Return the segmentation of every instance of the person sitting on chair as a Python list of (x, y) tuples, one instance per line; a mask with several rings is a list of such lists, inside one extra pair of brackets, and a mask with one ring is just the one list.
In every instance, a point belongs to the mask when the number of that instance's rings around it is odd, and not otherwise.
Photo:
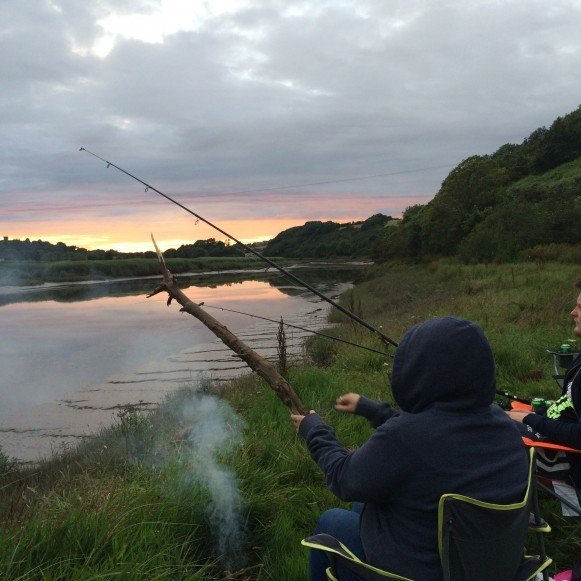
[[(521, 424), (519, 428), (522, 434), (533, 439), (546, 439), (553, 443), (581, 450), (581, 355), (578, 355), (568, 370), (563, 381), (563, 396), (547, 409), (546, 414), (538, 414), (529, 411), (511, 410), (507, 412), (512, 419)], [(563, 466), (563, 459), (567, 460), (568, 475), (576, 486), (581, 486), (581, 454), (568, 454), (558, 453), (559, 466)], [(581, 294), (578, 295), (576, 304), (571, 313), (574, 323), (574, 333), (577, 337), (581, 337)], [(539, 473), (543, 474), (543, 470), (551, 467), (550, 465), (538, 463), (540, 469)], [(581, 278), (574, 284), (577, 289), (581, 290)], [(552, 457), (549, 464), (554, 465), (555, 461)], [(553, 465), (553, 477), (555, 467)]]
[[(401, 412), (351, 392), (337, 399), (337, 410), (365, 416), (378, 429), (360, 449), (350, 452), (339, 443), (332, 429), (313, 411), (308, 415), (290, 415), (293, 423), (304, 440), (312, 457), (321, 469), (332, 492), (342, 500), (363, 503), (362, 512), (334, 509), (324, 512), (314, 532), (330, 534), (342, 542), (361, 559), (374, 566), (413, 579), (442, 579), (438, 547), (438, 501), (443, 494), (452, 492), (495, 503), (513, 503), (522, 499), (527, 484), (528, 460), (520, 435), (514, 424), (493, 401), (496, 387), (494, 362), (491, 348), (480, 327), (472, 322), (452, 317), (427, 320), (408, 331), (395, 352), (392, 379), (393, 396)], [(310, 550), (310, 574), (313, 581), (323, 580), (328, 562), (324, 552)], [(349, 579), (339, 568), (339, 578)]]

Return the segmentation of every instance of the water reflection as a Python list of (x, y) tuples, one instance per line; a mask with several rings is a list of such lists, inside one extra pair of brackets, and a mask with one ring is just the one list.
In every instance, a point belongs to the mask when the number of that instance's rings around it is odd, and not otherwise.
[[(17, 289), (3, 289), (4, 294), (0, 297), (0, 367), (0, 417), (19, 408), (55, 399), (77, 389), (104, 381), (110, 374), (131, 372), (150, 361), (161, 361), (170, 355), (199, 343), (214, 341), (215, 337), (205, 327), (190, 316), (180, 312), (175, 304), (168, 309), (164, 295), (145, 298), (159, 280), (158, 277), (91, 284), (46, 285), (39, 288)], [(277, 319), (293, 311), (299, 302), (303, 304), (307, 293), (278, 274), (261, 271), (250, 273), (227, 273), (179, 277), (180, 285), (193, 300)], [(326, 293), (335, 283), (353, 280), (356, 271), (353, 267), (342, 269), (302, 269), (299, 276)], [(253, 320), (235, 313), (212, 313), (233, 331), (252, 324)]]
[[(88, 281), (72, 283), (47, 283), (43, 285), (24, 287), (0, 287), (0, 307), (14, 303), (48, 301), (67, 302), (86, 301), (101, 297), (122, 297), (149, 293), (161, 278), (157, 277), (136, 278), (107, 281)], [(213, 289), (249, 281), (263, 282), (278, 289), (283, 293), (292, 296), (300, 295), (304, 290), (275, 270), (257, 269), (259, 270), (241, 270), (207, 273), (183, 274), (176, 276), (181, 288), (200, 287)], [(297, 276), (313, 286), (352, 281), (361, 271), (362, 265), (348, 263), (344, 265), (336, 264), (303, 265), (287, 267)]]

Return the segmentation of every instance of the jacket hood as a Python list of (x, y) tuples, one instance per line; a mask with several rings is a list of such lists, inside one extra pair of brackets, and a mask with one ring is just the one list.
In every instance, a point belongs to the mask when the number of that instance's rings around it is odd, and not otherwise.
[(452, 411), (488, 406), (494, 401), (496, 386), (494, 360), (490, 346), (483, 332), (479, 326), (469, 321), (453, 317), (431, 319), (410, 329), (404, 336), (395, 352), (392, 379), (392, 389), (395, 400), (402, 410), (412, 413), (417, 413), (433, 405)]

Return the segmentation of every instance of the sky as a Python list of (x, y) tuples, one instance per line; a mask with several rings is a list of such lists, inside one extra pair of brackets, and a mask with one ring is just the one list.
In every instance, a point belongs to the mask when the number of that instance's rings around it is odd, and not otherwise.
[(471, 155), (491, 153), (505, 143), (521, 143), (532, 131), (577, 108), (581, 103), (581, 0), (431, 0), (214, 0), (4, 0), (0, 1), (0, 236), (60, 241), (88, 248), (150, 250), (150, 231), (164, 249), (218, 234), (132, 179), (79, 149), (83, 147), (144, 180), (244, 242), (268, 239), (286, 228), (312, 220), (353, 221), (379, 212), (398, 217), (409, 205), (429, 202), (452, 167)]

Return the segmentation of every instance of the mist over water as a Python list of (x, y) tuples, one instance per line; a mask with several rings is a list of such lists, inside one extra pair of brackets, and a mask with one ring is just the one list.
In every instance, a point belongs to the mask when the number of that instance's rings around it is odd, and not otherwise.
[(2, 333), (0, 344), (0, 361), (2, 365), (0, 380), (0, 416), (20, 407), (44, 402), (59, 397), (76, 389), (103, 381), (109, 374), (129, 372), (152, 360), (160, 360), (193, 344), (211, 339), (211, 334), (204, 328), (194, 326), (190, 320), (166, 308), (163, 300), (145, 302), (145, 296), (94, 299), (75, 303), (60, 303), (53, 300), (31, 303), (17, 303), (0, 308), (0, 326)]
[[(168, 309), (164, 295), (145, 298), (156, 282), (150, 278), (104, 282), (44, 285), (39, 287), (0, 288), (0, 419), (17, 410), (57, 399), (76, 390), (101, 383), (112, 374), (129, 373), (150, 362), (163, 360), (170, 355), (197, 344), (214, 341), (214, 335), (192, 317), (180, 312), (174, 304)], [(179, 277), (181, 286), (193, 300), (277, 319), (294, 309), (304, 292), (276, 274), (277, 273), (226, 273), (190, 277)], [(326, 270), (320, 266), (315, 273), (301, 270), (300, 276), (310, 282), (334, 282), (353, 279), (353, 267), (338, 274), (336, 268)], [(254, 322), (248, 317), (212, 309), (210, 313), (234, 331)]]
[[(165, 296), (159, 295), (147, 300), (146, 295), (152, 289), (152, 280), (134, 280), (106, 284), (60, 285), (35, 289), (0, 289), (0, 450), (21, 462), (33, 464), (58, 452), (69, 448), (114, 422), (120, 410), (130, 407), (143, 411), (156, 409), (166, 396), (198, 382), (201, 373), (219, 385), (250, 370), (198, 320), (180, 311), (177, 304), (167, 307)], [(276, 334), (280, 319), (315, 330), (327, 326), (326, 311), (319, 298), (277, 275), (261, 271), (260, 277), (255, 273), (236, 273), (196, 277), (196, 283), (180, 277), (180, 286), (192, 300), (203, 303), (212, 315), (265, 357), (276, 359)], [(355, 273), (352, 267), (338, 273), (334, 264), (329, 270), (319, 265), (316, 270), (301, 273), (302, 278), (331, 296), (347, 288)], [(307, 333), (294, 329), (287, 334), (287, 345), (294, 357), (300, 357)], [(215, 308), (232, 309), (274, 319), (271, 323)]]

